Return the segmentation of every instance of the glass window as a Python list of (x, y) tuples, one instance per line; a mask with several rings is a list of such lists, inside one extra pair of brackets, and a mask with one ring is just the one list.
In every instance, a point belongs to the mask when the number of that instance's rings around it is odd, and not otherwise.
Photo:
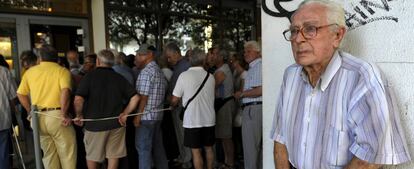
[(8, 64), (10, 69), (15, 77), (16, 77), (18, 65), (19, 65), (17, 58), (17, 43), (16, 30), (16, 26), (15, 22), (6, 22), (1, 20), (1, 17), (0, 19), (0, 54), (4, 56), (5, 59)]

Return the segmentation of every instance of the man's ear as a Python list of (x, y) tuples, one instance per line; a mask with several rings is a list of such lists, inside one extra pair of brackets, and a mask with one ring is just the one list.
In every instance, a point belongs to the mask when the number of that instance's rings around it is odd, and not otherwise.
[(334, 44), (333, 44), (335, 48), (339, 48), (340, 45), (342, 40), (343, 40), (344, 36), (346, 32), (346, 28), (341, 26), (339, 27), (338, 27), (335, 33), (334, 38)]

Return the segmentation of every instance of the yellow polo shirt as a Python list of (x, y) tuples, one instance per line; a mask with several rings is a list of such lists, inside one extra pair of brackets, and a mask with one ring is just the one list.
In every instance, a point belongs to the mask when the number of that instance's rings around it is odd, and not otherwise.
[(17, 91), (18, 94), (25, 95), (30, 95), (32, 105), (36, 105), (40, 108), (54, 108), (61, 107), (60, 102), (61, 90), (66, 88), (71, 90), (71, 75), (69, 71), (65, 68), (53, 62), (41, 62), (40, 64), (33, 67), (26, 71), (22, 78), (22, 80)]

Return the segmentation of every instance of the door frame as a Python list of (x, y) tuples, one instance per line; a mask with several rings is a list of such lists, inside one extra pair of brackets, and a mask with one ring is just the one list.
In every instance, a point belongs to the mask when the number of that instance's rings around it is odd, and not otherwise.
[[(30, 15), (18, 14), (8, 14), (0, 13), (0, 21), (9, 22), (15, 22), (16, 26), (17, 46), (17, 52), (18, 50), (17, 58), (12, 58), (16, 61), (19, 62), (19, 56), (23, 51), (27, 50), (31, 50), (30, 29), (30, 25), (33, 24), (53, 25), (60, 26), (74, 26), (81, 27), (83, 30), (82, 43), (84, 47), (84, 53), (87, 54), (91, 52), (90, 46), (89, 31), (89, 23), (88, 19), (74, 18), (65, 17), (45, 16)], [(20, 77), (21, 67), (20, 63), (19, 63), (15, 73), (16, 73), (16, 77), (19, 81)]]

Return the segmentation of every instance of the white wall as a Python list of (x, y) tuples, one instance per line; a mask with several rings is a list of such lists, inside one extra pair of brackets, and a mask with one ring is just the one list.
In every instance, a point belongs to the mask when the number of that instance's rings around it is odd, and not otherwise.
[[(371, 11), (368, 10), (361, 4), (364, 0), (336, 0), (344, 5), (344, 9), (348, 12), (347, 18), (351, 20), (347, 22), (352, 25), (345, 38), (343, 45), (343, 50), (369, 61), (377, 64), (386, 75), (393, 87), (399, 101), (399, 105), (402, 124), (406, 132), (407, 141), (412, 158), (414, 155), (414, 74), (414, 21), (413, 17), (414, 5), (413, 1), (405, 0), (365, 0), (370, 7)], [(271, 127), (275, 107), (284, 69), (294, 62), (289, 42), (285, 41), (281, 33), (289, 26), (289, 20), (285, 17), (277, 17), (271, 16), (262, 9), (262, 35), (264, 94), (263, 141), (264, 139), (264, 168), (269, 169), (274, 168), (273, 161), (273, 142), (269, 138), (269, 134)], [(293, 11), (302, 0), (292, 0), (289, 2), (277, 2), (280, 0), (266, 0), (266, 6), (274, 12), (280, 13), (275, 7), (274, 3), (279, 4), (288, 11)], [(414, 169), (414, 162), (398, 166), (399, 169)], [(357, 13), (358, 9), (364, 14)], [(396, 167), (386, 167), (389, 168), (398, 168)], [(384, 6), (384, 3), (390, 7)], [(366, 15), (365, 19), (362, 15)]]

